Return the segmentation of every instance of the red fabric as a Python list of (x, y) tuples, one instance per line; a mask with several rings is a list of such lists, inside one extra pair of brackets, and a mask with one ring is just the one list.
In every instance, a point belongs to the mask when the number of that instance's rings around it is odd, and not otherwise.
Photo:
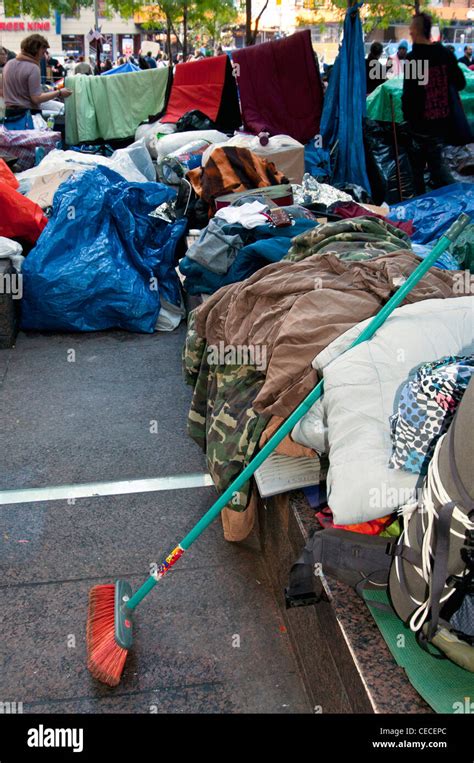
[(249, 132), (256, 134), (262, 131), (268, 131), (271, 135), (286, 134), (301, 142), (305, 143), (318, 134), (323, 103), (323, 89), (312, 46), (310, 30), (304, 30), (286, 38), (245, 48), (234, 52), (232, 56), (236, 69), (244, 125)]
[(348, 525), (340, 525), (334, 524), (332, 510), (328, 507), (326, 507), (315, 514), (316, 517), (324, 529), (331, 527), (348, 531), (369, 535), (380, 535), (394, 520), (393, 515), (388, 515), (382, 518), (356, 524)]
[(173, 83), (166, 113), (159, 121), (175, 123), (186, 113), (196, 109), (207, 115), (212, 121), (216, 121), (221, 102), (226, 72), (227, 56), (223, 55), (199, 61), (176, 65)]
[(27, 198), (23, 196), (7, 184), (0, 183), (0, 236), (4, 236), (8, 238), (18, 238), (28, 242), (34, 244), (47, 224), (48, 220), (39, 206)]
[(405, 232), (411, 237), (414, 232), (414, 228), (413, 221), (397, 221), (389, 220), (382, 215), (373, 212), (364, 208), (356, 202), (339, 202), (329, 208), (331, 212), (340, 216), (343, 218), (352, 218), (362, 216), (371, 216), (376, 217), (393, 226)]
[(19, 182), (13, 173), (3, 159), (0, 159), (0, 182), (6, 183), (15, 190), (19, 188)]

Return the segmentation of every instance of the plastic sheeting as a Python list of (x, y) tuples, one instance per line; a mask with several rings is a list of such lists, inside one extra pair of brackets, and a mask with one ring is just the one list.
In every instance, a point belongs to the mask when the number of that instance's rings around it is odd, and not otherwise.
[(6, 237), (0, 236), (0, 259), (9, 258), (17, 272), (20, 272), (25, 258), (22, 254), (23, 248), (19, 243)]
[(407, 202), (396, 204), (390, 208), (389, 220), (412, 220), (415, 231), (411, 240), (416, 243), (425, 244), (437, 240), (459, 216), (463, 211), (474, 219), (474, 186), (468, 183), (457, 183), (430, 192)]
[(129, 183), (107, 167), (99, 167), (89, 172), (73, 177), (61, 185), (55, 196), (52, 217), (36, 246), (29, 254), (23, 268), (24, 292), (22, 319), (22, 328), (68, 331), (90, 331), (114, 328), (150, 333), (155, 329), (162, 299), (176, 306), (181, 305), (179, 280), (175, 270), (175, 251), (178, 240), (184, 234), (186, 220), (171, 224), (149, 217), (149, 213), (158, 205), (173, 198), (175, 194), (170, 188), (157, 183)]
[(384, 202), (392, 204), (402, 199), (406, 200), (416, 196), (412, 166), (410, 161), (411, 135), (406, 125), (397, 125), (398, 166), (400, 173), (400, 189), (397, 168), (397, 155), (392, 124), (366, 120), (364, 130), (367, 170), (371, 185), (373, 203), (378, 205)]
[(359, 2), (347, 10), (344, 22), (344, 35), (341, 49), (332, 70), (328, 88), (326, 93), (321, 121), (321, 132), (325, 148), (333, 148), (337, 141), (337, 149), (332, 178), (332, 182), (353, 184), (364, 187), (370, 194), (370, 186), (365, 165), (363, 138), (363, 119), (366, 113), (366, 73), (364, 44), (359, 10), (363, 3)]
[(157, 141), (157, 135), (162, 134), (170, 134), (176, 132), (176, 126), (171, 124), (163, 124), (160, 122), (155, 122), (151, 123), (146, 123), (139, 126), (135, 134), (135, 142), (143, 138), (145, 141), (146, 146), (152, 158), (157, 158), (157, 151), (156, 147)]
[(124, 149), (117, 149), (110, 158), (95, 154), (89, 154), (72, 151), (66, 151), (54, 150), (45, 157), (39, 165), (17, 175), (21, 192), (26, 194), (30, 191), (35, 179), (51, 176), (53, 173), (57, 175), (65, 170), (84, 171), (93, 169), (99, 165), (107, 166), (130, 182), (156, 181), (156, 172), (143, 138)]
[(227, 142), (228, 137), (225, 133), (215, 130), (198, 130), (196, 131), (187, 131), (179, 133), (169, 134), (157, 139), (154, 146), (158, 162), (177, 151), (187, 144), (193, 141), (204, 140), (211, 144), (222, 144)]
[(138, 71), (141, 69), (130, 62), (126, 62), (120, 66), (109, 70), (109, 71), (102, 72), (101, 76), (120, 74), (128, 73)]

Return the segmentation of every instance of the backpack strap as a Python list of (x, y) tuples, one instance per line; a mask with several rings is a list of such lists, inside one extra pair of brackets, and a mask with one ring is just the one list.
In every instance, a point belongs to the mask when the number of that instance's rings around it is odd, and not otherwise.
[[(449, 577), (448, 570), (451, 525), (453, 512), (459, 501), (450, 501), (442, 506), (438, 514), (438, 519), (436, 535), (436, 543), (433, 553), (434, 560), (430, 588), (430, 619), (427, 630), (426, 637), (427, 641), (431, 641), (437, 630), (440, 617), (441, 599), (447, 581)], [(458, 470), (455, 458), (455, 430), (457, 419), (457, 412), (452, 422), (448, 443), (448, 456), (450, 472), (458, 492), (461, 497), (461, 502), (471, 515), (474, 510), (474, 501), (469, 495), (463, 483)], [(468, 577), (472, 579), (472, 569)], [(423, 638), (420, 633), (421, 642)]]
[(422, 566), (422, 561), (421, 554), (412, 548), (408, 546), (400, 544), (388, 544), (386, 553), (394, 557), (400, 557), (402, 558), (414, 566), (421, 568)]
[(449, 436), (448, 451), (449, 464), (452, 477), (464, 506), (468, 510), (469, 516), (474, 510), (474, 500), (471, 498), (466, 489), (459, 474), (455, 459), (455, 454), (454, 449), (455, 427), (457, 420), (457, 411), (451, 425), (452, 432)]
[(434, 559), (430, 585), (430, 608), (431, 616), (428, 628), (427, 637), (429, 642), (436, 633), (438, 624), (441, 605), (441, 599), (446, 583), (448, 576), (448, 566), (450, 542), (450, 530), (453, 512), (456, 505), (456, 501), (451, 501), (443, 506), (439, 512), (436, 533), (436, 544), (433, 550), (433, 555)]

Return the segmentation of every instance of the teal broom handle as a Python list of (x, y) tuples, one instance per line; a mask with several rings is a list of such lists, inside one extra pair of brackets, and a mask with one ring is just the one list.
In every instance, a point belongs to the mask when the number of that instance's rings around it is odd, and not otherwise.
[[(244, 485), (284, 438), (322, 395), (324, 387), (322, 379), (281, 425), (275, 433), (196, 524), (178, 546), (186, 551), (192, 544), (213, 521), (232, 499), (235, 493)], [(417, 267), (347, 349), (350, 349), (372, 337), (377, 330), (432, 266), (437, 259), (460, 234), (470, 222), (469, 216), (463, 213), (440, 239), (430, 253)], [(151, 575), (126, 604), (127, 609), (134, 609), (156, 584), (159, 580)]]

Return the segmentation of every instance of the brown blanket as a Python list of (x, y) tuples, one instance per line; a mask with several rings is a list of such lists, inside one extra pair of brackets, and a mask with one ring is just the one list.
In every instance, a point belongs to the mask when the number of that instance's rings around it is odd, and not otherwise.
[[(317, 383), (317, 377), (311, 363), (315, 356), (340, 335), (357, 323), (374, 315), (421, 261), (412, 253), (403, 251), (365, 262), (343, 262), (335, 254), (313, 255), (298, 263), (282, 261), (265, 267), (246, 280), (220, 289), (195, 311), (195, 332), (209, 344), (242, 345), (259, 347), (261, 353), (266, 352), (267, 363), (264, 382), (253, 402), (254, 409), (261, 414), (286, 417)], [(453, 272), (432, 268), (408, 295), (405, 303), (413, 303), (424, 299), (453, 297)]]

